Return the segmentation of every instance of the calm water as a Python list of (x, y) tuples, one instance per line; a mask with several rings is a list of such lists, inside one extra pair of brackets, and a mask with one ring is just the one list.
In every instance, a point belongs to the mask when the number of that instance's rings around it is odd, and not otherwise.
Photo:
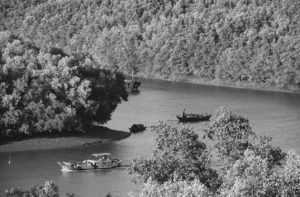
[[(175, 121), (175, 116), (185, 108), (187, 112), (205, 112), (214, 113), (219, 106), (224, 105), (248, 118), (255, 132), (273, 136), (274, 144), (281, 147), (285, 150), (294, 149), (300, 154), (300, 95), (237, 89), (208, 86), (204, 86), (182, 83), (175, 83), (162, 81), (148, 80), (142, 80), (141, 92), (136, 95), (130, 95), (129, 101), (121, 104), (114, 113), (111, 120), (106, 126), (115, 129), (128, 131), (131, 124), (136, 123), (143, 123), (146, 125), (150, 125), (160, 120), (169, 122), (171, 124), (179, 124)], [(113, 142), (86, 147), (41, 151), (35, 151), (8, 153), (0, 153), (0, 196), (3, 196), (5, 189), (17, 186), (27, 189), (36, 184), (43, 184), (47, 180), (52, 180), (59, 186), (62, 196), (67, 192), (75, 192), (78, 196), (93, 197), (104, 196), (109, 192), (114, 196), (122, 196), (126, 195), (128, 191), (135, 191), (139, 189), (141, 185), (132, 182), (132, 176), (127, 174), (124, 168), (108, 170), (102, 170), (86, 172), (69, 172), (65, 173), (61, 172), (55, 161), (70, 160), (82, 160), (92, 153), (99, 152), (110, 152), (116, 157), (122, 159), (126, 164), (130, 160), (136, 157), (142, 156), (146, 157), (150, 156), (153, 145), (152, 135), (149, 131), (145, 131), (118, 142)], [(196, 123), (190, 125), (202, 136), (201, 129), (204, 123)], [(12, 162), (8, 165), (9, 157)]]

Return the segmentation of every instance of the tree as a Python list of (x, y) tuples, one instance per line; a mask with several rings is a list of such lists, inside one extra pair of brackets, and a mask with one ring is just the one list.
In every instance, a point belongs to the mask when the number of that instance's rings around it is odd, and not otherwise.
[(231, 168), (229, 168), (224, 177), (223, 183), (221, 187), (221, 196), (226, 196), (230, 197), (237, 196), (249, 197), (254, 196), (263, 196), (265, 193), (265, 189), (264, 187), (267, 181), (268, 175), (268, 168), (266, 159), (262, 159), (260, 156), (256, 156), (254, 152), (247, 149), (244, 153), (244, 157), (236, 161)]
[(137, 174), (140, 179), (145, 182), (149, 179), (158, 183), (162, 184), (168, 181), (182, 181), (186, 180), (189, 181), (197, 179), (203, 184), (211, 189), (217, 189), (219, 182), (216, 172), (209, 167), (210, 162), (208, 153), (206, 149), (206, 145), (198, 140), (198, 136), (189, 128), (185, 128), (179, 129), (163, 123), (159, 123), (158, 125), (152, 127), (152, 129), (155, 133), (155, 147), (153, 151), (153, 157), (149, 159), (144, 159), (142, 158), (133, 160), (129, 168), (129, 172)]
[(249, 120), (239, 115), (229, 111), (224, 107), (220, 107), (217, 111), (216, 115), (215, 120), (211, 122), (209, 126), (205, 130), (206, 134), (210, 139), (214, 140), (214, 147), (217, 151), (219, 157), (225, 161), (230, 163), (237, 160), (244, 155), (244, 151), (247, 149), (250, 136), (254, 135), (250, 126)]
[(220, 159), (229, 165), (231, 165), (236, 161), (244, 157), (244, 152), (248, 149), (255, 152), (254, 153), (262, 158), (267, 160), (268, 167), (272, 168), (276, 166), (281, 165), (281, 161), (285, 158), (285, 153), (281, 149), (277, 147), (273, 147), (271, 144), (272, 137), (266, 136), (261, 136), (257, 135), (253, 132), (249, 123), (249, 120), (237, 114), (227, 110), (225, 107), (220, 107), (217, 111), (215, 120), (213, 120), (205, 130), (206, 134), (209, 138), (213, 140), (213, 144), (214, 148), (217, 152)]
[(267, 196), (280, 196), (284, 197), (295, 196), (299, 196), (300, 194), (300, 156), (293, 151), (289, 151), (287, 155), (287, 157), (286, 161), (284, 165), (280, 170), (273, 172), (273, 174), (269, 177), (266, 189)]
[(229, 168), (224, 177), (223, 183), (221, 187), (221, 196), (243, 196), (247, 197), (256, 196), (268, 197), (275, 196), (287, 197), (292, 196), (299, 196), (300, 192), (300, 156), (295, 153), (296, 152), (291, 151), (288, 153), (287, 158), (283, 166), (274, 170), (268, 167), (268, 162), (267, 158), (263, 159), (254, 152), (247, 149), (245, 153), (244, 157), (238, 160)]

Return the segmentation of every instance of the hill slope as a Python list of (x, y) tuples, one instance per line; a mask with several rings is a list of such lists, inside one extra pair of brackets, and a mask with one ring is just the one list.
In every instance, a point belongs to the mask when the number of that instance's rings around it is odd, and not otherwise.
[(136, 0), (48, 0), (47, 2), (39, 3), (27, 12), (21, 28), (22, 36), (32, 40), (41, 47), (47, 47), (54, 46), (64, 48), (68, 53), (77, 52), (84, 52), (91, 53), (103, 67), (118, 68), (126, 72), (133, 70), (144, 75), (169, 79), (206, 80), (221, 84), (250, 84), (254, 86), (273, 87), (294, 90), (300, 90), (300, 2), (296, 0), (258, 0), (254, 1), (244, 0), (174, 0), (170, 1)]

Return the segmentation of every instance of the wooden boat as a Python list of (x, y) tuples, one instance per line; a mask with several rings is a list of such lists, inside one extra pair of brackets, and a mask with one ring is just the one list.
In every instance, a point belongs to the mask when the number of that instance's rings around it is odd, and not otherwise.
[(131, 80), (126, 79), (125, 81), (124, 79), (125, 85), (125, 87), (128, 92), (136, 93), (140, 91), (138, 89), (141, 84), (141, 82), (139, 81), (134, 80), (134, 75), (133, 70), (132, 68), (131, 75)]
[(95, 153), (90, 156), (90, 159), (85, 160), (81, 162), (57, 162), (57, 163), (61, 168), (62, 171), (70, 171), (87, 170), (106, 169), (114, 168), (117, 167), (121, 166), (121, 160), (111, 158), (111, 154), (109, 153)]
[(135, 133), (143, 131), (146, 129), (146, 128), (147, 127), (142, 124), (133, 124), (129, 129), (131, 133)]
[(211, 114), (203, 113), (205, 114), (191, 114), (193, 113), (187, 114), (183, 112), (184, 113), (180, 116), (181, 115), (177, 115), (177, 117), (180, 123), (181, 122), (190, 122), (205, 121), (209, 121), (209, 120), (211, 116)]
[(136, 92), (140, 91), (138, 89), (141, 84), (141, 82), (139, 81), (129, 80), (125, 80), (125, 87), (127, 91), (132, 92)]

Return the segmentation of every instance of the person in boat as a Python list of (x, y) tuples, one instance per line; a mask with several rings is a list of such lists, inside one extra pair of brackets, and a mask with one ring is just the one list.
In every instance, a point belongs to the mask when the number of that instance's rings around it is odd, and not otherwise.
[(98, 167), (96, 163), (95, 163), (91, 165), (94, 167), (92, 168), (97, 169)]
[(187, 117), (186, 116), (185, 110), (184, 108), (182, 115), (183, 118)]

